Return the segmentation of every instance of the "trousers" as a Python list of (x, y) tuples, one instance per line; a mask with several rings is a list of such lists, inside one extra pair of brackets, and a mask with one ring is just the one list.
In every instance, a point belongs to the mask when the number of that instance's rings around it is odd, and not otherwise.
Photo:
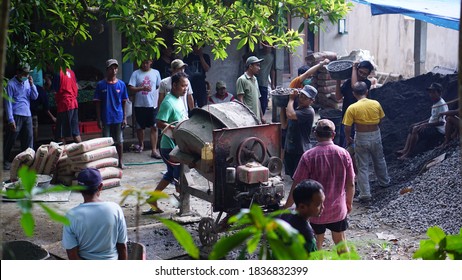
[(387, 165), (384, 156), (380, 130), (377, 130), (372, 132), (356, 132), (354, 141), (355, 143), (355, 156), (357, 167), (357, 185), (360, 192), (359, 197), (362, 198), (370, 198), (371, 196), (369, 177), (369, 169), (370, 163), (372, 160), (373, 167), (380, 186), (386, 186), (390, 183), (390, 178), (388, 174)]

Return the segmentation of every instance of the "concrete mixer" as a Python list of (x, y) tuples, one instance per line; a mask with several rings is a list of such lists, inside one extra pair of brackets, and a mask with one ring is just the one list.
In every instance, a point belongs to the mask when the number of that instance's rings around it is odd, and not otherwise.
[[(238, 101), (207, 105), (201, 108), (196, 108), (192, 110), (190, 118), (178, 124), (173, 131), (173, 136), (178, 146), (170, 153), (171, 160), (181, 165), (180, 184), (180, 215), (191, 215), (190, 200), (191, 195), (211, 203), (214, 212), (219, 212), (215, 220), (209, 217), (202, 218), (199, 223), (199, 236), (202, 244), (207, 246), (216, 242), (219, 230), (218, 226), (223, 213), (230, 215), (236, 213), (242, 208), (248, 208), (252, 203), (256, 203), (266, 210), (271, 211), (279, 208), (279, 204), (284, 195), (284, 185), (281, 177), (282, 163), (280, 158), (281, 144), (280, 124), (261, 124), (259, 120), (248, 107)], [(195, 185), (190, 174), (190, 168), (194, 168), (199, 174), (212, 183), (213, 188)]]

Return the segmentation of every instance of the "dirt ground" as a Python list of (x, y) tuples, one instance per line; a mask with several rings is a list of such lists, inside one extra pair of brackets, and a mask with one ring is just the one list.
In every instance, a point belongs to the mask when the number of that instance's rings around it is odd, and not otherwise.
[[(396, 228), (386, 225), (376, 225), (372, 228), (369, 227), (371, 214), (375, 209), (367, 209), (355, 204), (354, 209), (350, 216), (350, 227), (347, 233), (348, 240), (355, 245), (361, 257), (366, 260), (381, 259), (411, 259), (413, 253), (418, 247), (418, 241), (425, 236), (416, 236), (405, 230)], [(146, 246), (148, 259), (179, 259), (184, 258), (184, 251), (178, 245), (172, 234), (151, 216), (142, 216), (137, 213), (135, 198), (129, 198), (122, 205), (129, 230), (129, 241), (137, 240)], [(43, 247), (48, 250), (54, 259), (66, 259), (66, 255), (60, 244), (63, 226), (50, 220), (46, 214), (39, 207), (35, 205), (34, 216), (36, 223), (35, 234), (33, 238), (28, 238), (24, 235), (18, 219), (19, 213), (16, 203), (12, 202), (2, 202), (1, 207), (1, 224), (3, 241), (22, 240), (28, 240)], [(158, 160), (151, 160), (147, 151), (140, 154), (126, 153), (125, 158), (129, 168), (124, 171), (121, 187), (103, 190), (102, 199), (120, 202), (122, 193), (126, 189), (132, 187), (140, 189), (152, 190), (160, 179), (165, 168), (164, 164)], [(191, 197), (191, 208), (197, 215), (180, 219), (196, 240), (196, 245), (201, 246), (198, 234), (198, 222), (201, 217), (216, 217), (217, 213), (212, 213), (210, 202)], [(63, 213), (82, 202), (81, 194), (71, 192), (68, 202), (51, 202), (46, 204)], [(178, 219), (174, 196), (170, 201), (161, 202), (160, 206), (166, 210), (160, 217)], [(196, 184), (208, 189), (208, 182), (194, 171), (193, 177)], [(171, 185), (165, 192), (172, 194), (175, 190)], [(290, 188), (290, 182), (286, 180), (286, 196)], [(329, 237), (325, 245), (328, 249), (332, 244)], [(206, 257), (207, 248), (204, 248), (203, 256)], [(136, 229), (136, 222), (139, 217), (139, 227)], [(144, 205), (140, 210), (147, 209)]]
[[(371, 98), (376, 99), (381, 103), (387, 116), (381, 124), (384, 149), (392, 182), (391, 187), (384, 190), (377, 189), (372, 184), (374, 199), (372, 206), (367, 208), (355, 203), (354, 208), (349, 217), (350, 226), (347, 232), (347, 238), (356, 248), (363, 260), (402, 260), (411, 259), (419, 244), (419, 240), (426, 238), (425, 234), (417, 234), (395, 225), (384, 225), (373, 216), (398, 195), (403, 183), (411, 180), (419, 174), (422, 164), (439, 155), (437, 150), (406, 162), (397, 161), (393, 152), (404, 144), (408, 128), (411, 123), (428, 118), (429, 112), (430, 103), (424, 89), (432, 82), (441, 82), (448, 90), (443, 97), (448, 101), (453, 99), (457, 95), (456, 75), (442, 76), (427, 74), (406, 81), (387, 84), (383, 87), (371, 92)], [(146, 246), (147, 259), (178, 259), (185, 258), (184, 253), (170, 232), (166, 229), (153, 217), (140, 215), (138, 211), (145, 210), (147, 206), (137, 209), (137, 202), (132, 196), (121, 205), (129, 228), (129, 240), (140, 242)], [(3, 241), (28, 240), (47, 249), (54, 259), (66, 259), (66, 255), (61, 246), (62, 225), (52, 221), (48, 217), (37, 205), (33, 213), (36, 224), (34, 238), (26, 238), (20, 226), (18, 206), (13, 202), (2, 202), (1, 207), (1, 228)], [(123, 155), (129, 168), (124, 171), (121, 186), (103, 191), (101, 198), (119, 203), (122, 199), (122, 192), (128, 188), (153, 190), (160, 179), (166, 166), (159, 160), (154, 160), (149, 157), (149, 150), (140, 154), (127, 152)], [(160, 207), (167, 211), (157, 216), (178, 220), (189, 230), (195, 239), (197, 245), (201, 246), (198, 236), (198, 222), (201, 217), (216, 217), (218, 213), (213, 213), (210, 203), (194, 197), (191, 198), (191, 208), (197, 214), (193, 216), (178, 218), (176, 200), (172, 197), (170, 201), (160, 202)], [(81, 194), (71, 193), (67, 202), (50, 202), (46, 204), (63, 213), (82, 202)], [(203, 178), (193, 171), (195, 184), (206, 190), (213, 187)], [(284, 177), (286, 197), (291, 185), (290, 179)], [(331, 248), (332, 242), (328, 233), (324, 248)], [(171, 186), (165, 191), (170, 194), (174, 193), (174, 188)], [(203, 257), (206, 258), (207, 249), (203, 248)]]

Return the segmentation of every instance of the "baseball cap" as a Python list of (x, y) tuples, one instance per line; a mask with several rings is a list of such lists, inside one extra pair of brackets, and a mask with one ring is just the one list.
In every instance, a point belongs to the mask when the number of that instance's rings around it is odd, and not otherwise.
[(260, 59), (255, 56), (251, 56), (247, 58), (246, 63), (246, 67), (250, 66), (249, 65), (263, 61), (265, 59)]
[(304, 94), (306, 96), (311, 99), (315, 99), (317, 95), (317, 91), (313, 86), (309, 85), (305, 85), (302, 90), (299, 91)]
[(118, 66), (119, 66), (118, 63), (119, 62), (115, 59), (110, 59), (106, 61), (106, 68), (110, 68), (109, 67), (114, 64)]
[(98, 169), (94, 168), (88, 168), (84, 169), (78, 174), (77, 179), (78, 185), (85, 186), (89, 188), (96, 188), (101, 184), (102, 180), (101, 174), (100, 173)]
[(427, 86), (427, 90), (437, 90), (438, 92), (442, 92), (443, 90), (443, 88), (441, 84), (439, 83), (432, 83), (428, 88)]
[(225, 82), (223, 81), (218, 81), (216, 84), (216, 88), (217, 90), (222, 88), (226, 88), (227, 87)]
[(335, 125), (331, 120), (327, 119), (322, 119), (318, 120), (315, 130), (321, 132), (335, 132)]
[(18, 65), (18, 69), (23, 72), (29, 73), (31, 72), (30, 65), (27, 63), (21, 63)]
[(181, 68), (185, 66), (189, 66), (180, 59), (176, 59), (171, 62), (171, 69), (173, 70)]

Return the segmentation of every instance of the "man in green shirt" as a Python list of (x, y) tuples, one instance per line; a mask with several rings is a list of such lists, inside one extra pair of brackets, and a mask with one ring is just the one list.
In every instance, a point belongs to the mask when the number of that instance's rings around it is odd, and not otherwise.
[[(162, 158), (167, 166), (167, 171), (155, 189), (157, 191), (162, 191), (170, 184), (174, 184), (178, 191), (179, 175), (180, 166), (171, 164), (169, 155), (176, 145), (175, 140), (171, 138), (173, 130), (176, 124), (187, 118), (187, 113), (181, 97), (187, 93), (189, 82), (188, 75), (183, 72), (179, 72), (171, 76), (172, 86), (171, 92), (166, 95), (161, 104), (157, 116), (157, 127), (164, 132), (161, 139), (160, 146), (160, 151)], [(157, 202), (152, 202), (150, 210), (143, 211), (142, 215), (150, 215), (164, 212), (158, 207)]]
[(260, 99), (260, 93), (258, 84), (256, 76), (260, 71), (260, 63), (264, 59), (260, 59), (254, 56), (250, 56), (246, 61), (246, 70), (243, 75), (239, 77), (236, 83), (236, 91), (237, 99), (241, 102), (248, 106), (250, 109), (261, 122), (262, 123), (266, 123), (263, 117), (263, 113), (261, 109)]

